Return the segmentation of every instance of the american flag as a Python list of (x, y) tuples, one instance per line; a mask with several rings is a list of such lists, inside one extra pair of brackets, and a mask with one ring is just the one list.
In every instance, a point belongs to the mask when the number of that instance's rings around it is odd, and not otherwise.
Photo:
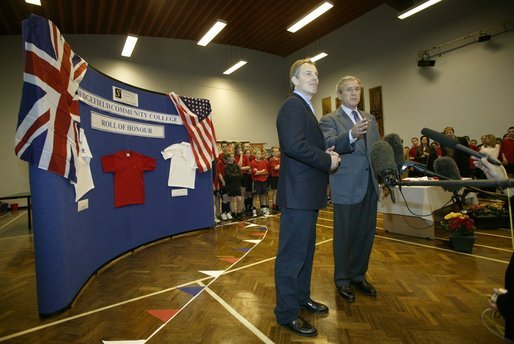
[(22, 24), (22, 33), (25, 51), (25, 57), (24, 80), (15, 141), (15, 152), (18, 157), (45, 170), (51, 171), (71, 180), (76, 181), (75, 171), (73, 161), (73, 150), (78, 153), (79, 147), (79, 124), (80, 120), (78, 96), (76, 95), (79, 85), (87, 70), (87, 63), (72, 51), (69, 45), (64, 39), (59, 30), (51, 21), (39, 16), (33, 15), (28, 19), (24, 20)]
[(201, 99), (179, 96), (172, 92), (169, 95), (179, 114), (185, 126), (190, 139), (194, 156), (199, 170), (202, 172), (208, 171), (211, 167), (211, 163), (217, 156), (217, 151), (215, 131), (211, 118), (211, 109), (210, 102), (206, 99)]

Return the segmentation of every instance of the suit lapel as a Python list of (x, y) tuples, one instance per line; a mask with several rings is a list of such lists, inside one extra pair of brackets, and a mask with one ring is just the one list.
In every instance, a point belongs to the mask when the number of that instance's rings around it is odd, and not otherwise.
[(307, 112), (313, 117), (311, 119), (315, 121), (316, 124), (318, 124), (316, 127), (320, 134), (323, 135), (323, 134), (320, 127), (319, 128), (318, 120), (309, 105), (302, 97), (295, 93), (292, 94), (299, 99), (305, 107)]
[[(354, 125), (353, 121), (349, 118), (349, 116), (345, 113), (341, 107), (340, 106), (338, 110), (338, 114), (336, 117), (341, 124), (342, 124), (345, 129), (349, 131)], [(366, 142), (363, 141), (365, 140), (358, 140), (354, 143), (359, 146), (364, 150), (366, 150), (366, 147), (368, 143), (367, 141), (368, 139), (368, 135), (365, 135)], [(366, 116), (357, 109), (357, 110), (362, 118), (367, 118)]]
[(346, 113), (345, 113), (341, 107), (339, 107), (339, 108), (337, 111), (337, 116), (335, 116), (342, 126), (347, 130), (351, 130), (352, 126), (353, 128), (353, 123)]

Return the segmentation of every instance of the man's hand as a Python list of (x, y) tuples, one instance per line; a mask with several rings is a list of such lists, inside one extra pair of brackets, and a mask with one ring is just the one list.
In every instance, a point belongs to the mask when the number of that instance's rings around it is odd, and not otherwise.
[(338, 168), (339, 165), (341, 160), (338, 153), (334, 151), (335, 146), (330, 146), (326, 151), (326, 153), (330, 154), (331, 158), (331, 164), (330, 171), (332, 171)]
[[(480, 159), (476, 157), (471, 156), (474, 166), (482, 170), (489, 180), (490, 179), (497, 180), (508, 179), (508, 175), (504, 167), (505, 166), (497, 166), (492, 164), (488, 161), (486, 157)], [(507, 194), (511, 196), (514, 195), (514, 188), (510, 188), (502, 190)]]
[(358, 122), (352, 127), (351, 132), (352, 137), (356, 139), (360, 137), (361, 135), (365, 135), (367, 132), (369, 124), (369, 121), (365, 118)]
[(490, 163), (485, 157), (480, 159), (476, 157), (471, 156), (474, 166), (482, 170), (488, 179), (499, 180), (508, 178), (507, 174), (503, 166), (497, 166)]
[(502, 295), (507, 293), (507, 290), (506, 290), (502, 288), (495, 288), (493, 289), (493, 293), (491, 296), (489, 300), (489, 305), (492, 309), (497, 310), (497, 306), (496, 302), (499, 295)]

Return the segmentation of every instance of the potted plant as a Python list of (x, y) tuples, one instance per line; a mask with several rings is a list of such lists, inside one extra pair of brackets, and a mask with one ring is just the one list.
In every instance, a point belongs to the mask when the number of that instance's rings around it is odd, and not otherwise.
[(503, 206), (503, 205), (496, 202), (491, 202), (489, 203), (480, 203), (476, 205), (471, 205), (466, 209), (465, 213), (471, 217), (475, 222), (476, 227), (481, 229), (496, 228), (509, 228), (509, 220), (507, 210)]
[(441, 222), (441, 226), (449, 232), (450, 243), (453, 249), (460, 252), (472, 253), (473, 246), (475, 241), (475, 237), (474, 233), (475, 229), (475, 225), (474, 220), (467, 215), (460, 213), (450, 212), (452, 213), (447, 214)]

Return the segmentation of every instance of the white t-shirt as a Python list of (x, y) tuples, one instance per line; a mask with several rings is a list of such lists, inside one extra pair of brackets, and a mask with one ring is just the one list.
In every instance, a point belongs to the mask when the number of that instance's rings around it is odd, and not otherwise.
[(95, 187), (94, 184), (90, 167), (90, 162), (93, 157), (91, 152), (83, 129), (80, 127), (79, 148), (78, 157), (73, 149), (77, 181), (76, 183), (72, 183), (75, 188), (75, 200), (76, 202), (81, 198), (89, 191)]
[(161, 152), (162, 156), (166, 160), (171, 158), (169, 175), (168, 186), (183, 187), (193, 189), (195, 188), (195, 179), (197, 166), (195, 160), (192, 149), (190, 144), (186, 142), (174, 144), (166, 148)]

